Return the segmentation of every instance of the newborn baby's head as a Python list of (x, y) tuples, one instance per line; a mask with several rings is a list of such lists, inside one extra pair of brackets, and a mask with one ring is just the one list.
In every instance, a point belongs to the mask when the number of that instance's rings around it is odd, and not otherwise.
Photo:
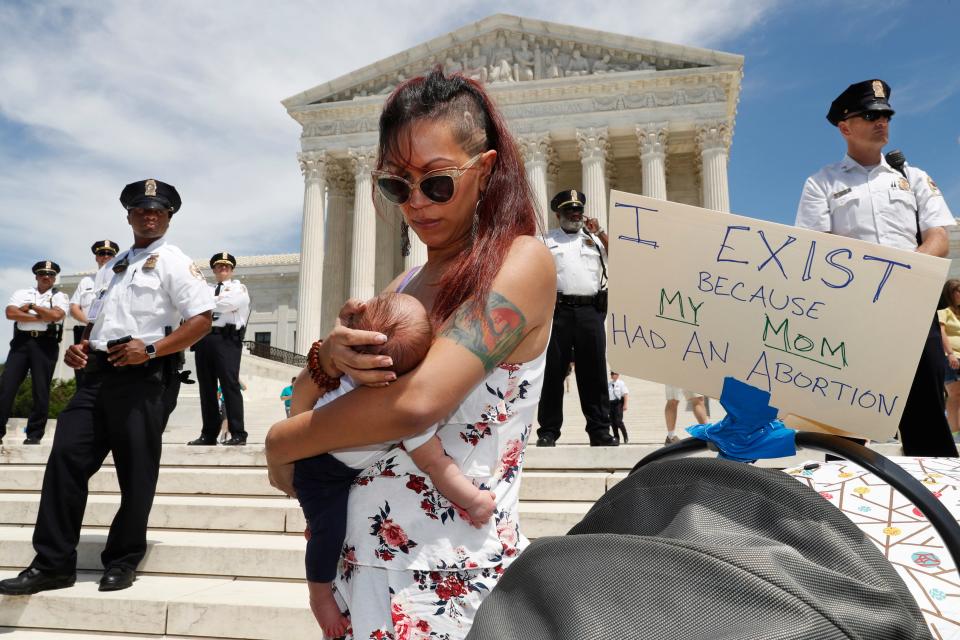
[(368, 300), (362, 313), (354, 314), (348, 318), (347, 326), (354, 329), (379, 332), (387, 335), (387, 342), (381, 345), (366, 345), (353, 348), (360, 352), (389, 356), (393, 361), (392, 371), (401, 375), (413, 369), (425, 356), (433, 340), (433, 332), (427, 311), (417, 299), (407, 294), (399, 293), (385, 293)]

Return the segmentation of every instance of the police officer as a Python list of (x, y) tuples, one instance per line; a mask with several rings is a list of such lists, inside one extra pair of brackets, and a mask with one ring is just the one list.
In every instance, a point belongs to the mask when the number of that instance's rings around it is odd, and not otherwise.
[[(947, 227), (956, 224), (938, 187), (925, 172), (912, 166), (891, 164), (881, 151), (888, 141), (890, 121), (895, 113), (889, 102), (890, 86), (880, 79), (871, 79), (851, 85), (834, 100), (826, 117), (846, 141), (847, 153), (841, 161), (827, 166), (806, 180), (795, 221), (798, 226), (872, 242), (886, 246), (944, 257), (949, 249)], [(900, 422), (900, 439), (906, 456), (958, 456), (944, 413), (944, 367), (939, 325), (935, 315)], [(934, 310), (915, 309), (910, 311), (923, 314)]]
[(68, 297), (53, 286), (61, 267), (56, 263), (45, 259), (33, 265), (32, 269), (36, 279), (36, 287), (18, 290), (13, 293), (6, 308), (6, 317), (14, 322), (14, 335), (11, 341), (5, 367), (0, 382), (0, 443), (2, 441), (8, 419), (19, 387), (29, 371), (31, 375), (33, 405), (26, 427), (25, 445), (38, 445), (44, 434), (48, 413), (50, 388), (58, 354), (65, 315), (68, 309)]
[[(101, 560), (106, 570), (98, 584), (101, 591), (123, 590), (133, 583), (137, 566), (145, 554), (147, 521), (154, 497), (161, 453), (162, 393), (173, 372), (174, 356), (209, 331), (214, 301), (202, 275), (186, 255), (163, 238), (182, 200), (173, 186), (151, 179), (128, 184), (119, 196), (133, 231), (134, 246), (116, 256), (94, 279), (95, 299), (86, 316), (92, 325), (89, 338), (67, 348), (65, 364), (85, 370), (71, 403), (60, 415), (46, 469), (33, 541), (37, 556), (17, 577), (0, 581), (0, 594), (19, 595), (72, 586), (76, 577), (76, 552), (87, 495), (89, 478), (99, 469), (107, 453), (112, 452), (121, 493), (121, 505), (112, 523)], [(166, 336), (165, 327), (178, 327)]]
[(242, 346), (250, 301), (246, 288), (240, 281), (231, 278), (237, 261), (234, 256), (226, 252), (220, 252), (211, 257), (210, 266), (218, 283), (211, 285), (216, 303), (211, 332), (194, 346), (203, 422), (201, 436), (187, 444), (194, 445), (216, 445), (221, 423), (217, 392), (218, 382), (221, 387), (230, 436), (224, 445), (246, 445), (247, 435), (244, 426), (244, 411), (239, 374)]
[(585, 195), (576, 190), (566, 190), (557, 194), (551, 202), (551, 208), (558, 216), (560, 227), (548, 233), (543, 239), (555, 259), (557, 275), (557, 297), (551, 336), (547, 352), (546, 370), (538, 413), (539, 424), (537, 446), (554, 446), (559, 437), (563, 418), (563, 383), (571, 361), (575, 361), (575, 372), (582, 411), (585, 417), (591, 446), (615, 446), (619, 443), (610, 433), (610, 412), (606, 379), (605, 335), (604, 322), (606, 311), (606, 235), (596, 219), (584, 217)]

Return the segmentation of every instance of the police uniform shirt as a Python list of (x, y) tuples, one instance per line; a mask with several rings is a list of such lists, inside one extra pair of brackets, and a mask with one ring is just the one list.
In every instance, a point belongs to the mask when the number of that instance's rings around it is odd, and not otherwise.
[[(219, 294), (214, 296), (215, 303), (213, 327), (222, 327), (228, 324), (235, 325), (238, 330), (246, 324), (249, 311), (250, 298), (246, 288), (240, 281), (233, 279), (223, 281)], [(217, 285), (209, 285), (212, 293), (214, 293)]]
[[(90, 335), (90, 346), (92, 350), (106, 351), (108, 341), (129, 335), (150, 345), (164, 337), (166, 327), (176, 328), (180, 321), (214, 309), (213, 295), (200, 271), (182, 251), (161, 238), (144, 249), (131, 249), (118, 255), (96, 274), (94, 285), (96, 297), (89, 319), (95, 323)], [(129, 262), (125, 270), (115, 273), (112, 267), (125, 261)]]
[[(63, 310), (66, 315), (69, 311), (69, 300), (66, 294), (61, 292), (54, 293), (53, 286), (44, 293), (39, 292), (36, 287), (26, 289), (16, 290), (9, 299), (8, 306), (20, 307), (32, 303), (37, 307), (58, 308)], [(24, 322), (18, 321), (13, 325), (18, 329), (24, 331), (46, 331), (49, 323), (41, 320), (34, 322)]]
[(94, 286), (94, 278), (85, 275), (80, 281), (70, 300), (70, 304), (74, 304), (78, 305), (84, 314), (87, 315), (91, 305), (96, 296), (96, 292)]
[(585, 229), (581, 229), (575, 234), (570, 234), (558, 228), (551, 231), (543, 238), (554, 259), (557, 273), (557, 291), (567, 295), (593, 296), (599, 291), (603, 271), (600, 258), (606, 263), (607, 257), (605, 249), (596, 237), (588, 235)]
[(608, 382), (609, 396), (610, 401), (614, 401), (621, 400), (624, 396), (629, 394), (629, 390), (621, 378), (615, 381), (611, 380)]
[(880, 164), (869, 170), (846, 155), (841, 162), (826, 166), (806, 181), (796, 216), (796, 226), (827, 232), (906, 250), (915, 250), (917, 226), (915, 211), (919, 210), (919, 224), (921, 232), (931, 228), (953, 226), (955, 221), (939, 189), (925, 172), (914, 167), (906, 166), (907, 179), (882, 158)]

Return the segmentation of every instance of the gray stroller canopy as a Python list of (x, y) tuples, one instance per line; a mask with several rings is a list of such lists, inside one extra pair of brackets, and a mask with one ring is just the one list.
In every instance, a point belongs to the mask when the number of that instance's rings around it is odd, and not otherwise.
[(932, 638), (919, 609), (900, 577), (865, 534), (817, 493), (781, 472), (715, 459), (689, 458), (646, 465), (608, 491), (566, 536), (537, 539), (507, 570), (479, 610), (467, 640), (589, 640), (594, 639), (693, 640), (888, 640)]

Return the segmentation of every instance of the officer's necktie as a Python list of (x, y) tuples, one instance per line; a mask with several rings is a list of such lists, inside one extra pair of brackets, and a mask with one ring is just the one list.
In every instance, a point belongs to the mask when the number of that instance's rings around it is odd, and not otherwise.
[(218, 283), (215, 288), (215, 296), (219, 296), (221, 291), (222, 283)]

